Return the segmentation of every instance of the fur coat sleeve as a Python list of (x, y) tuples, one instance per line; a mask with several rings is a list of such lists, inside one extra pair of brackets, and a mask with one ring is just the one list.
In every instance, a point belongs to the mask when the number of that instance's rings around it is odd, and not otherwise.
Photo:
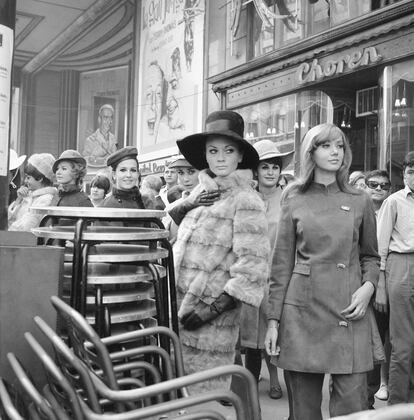
[(265, 216), (264, 207), (259, 197), (253, 197), (249, 194), (243, 193), (237, 203), (233, 224), (233, 251), (236, 257), (234, 262), (230, 267), (230, 277), (224, 288), (227, 293), (238, 300), (256, 307), (260, 306), (264, 293), (264, 289), (268, 275), (268, 271), (270, 251), (270, 246), (267, 237), (267, 221)]

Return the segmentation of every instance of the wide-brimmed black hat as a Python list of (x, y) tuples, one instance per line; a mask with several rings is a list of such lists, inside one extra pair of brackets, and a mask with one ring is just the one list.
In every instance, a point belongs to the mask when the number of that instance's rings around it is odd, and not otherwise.
[(254, 169), (258, 166), (259, 158), (258, 153), (250, 143), (243, 138), (244, 128), (244, 122), (242, 116), (236, 112), (232, 111), (215, 111), (208, 115), (205, 124), (205, 132), (194, 134), (177, 141), (178, 148), (182, 154), (193, 167), (199, 170), (208, 168), (205, 152), (205, 145), (207, 138), (215, 136), (228, 138), (240, 144), (243, 153), (243, 158), (237, 167), (240, 169)]

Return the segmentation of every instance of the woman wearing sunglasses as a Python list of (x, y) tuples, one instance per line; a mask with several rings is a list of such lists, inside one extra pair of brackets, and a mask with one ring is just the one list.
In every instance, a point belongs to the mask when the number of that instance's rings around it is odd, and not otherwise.
[(372, 328), (372, 312), (369, 303), (377, 285), (379, 273), (379, 257), (377, 252), (376, 223), (371, 201), (367, 195), (348, 185), (348, 171), (352, 160), (350, 146), (343, 132), (333, 124), (326, 123), (315, 126), (307, 132), (301, 145), (301, 171), (299, 180), (287, 188), (282, 197), (282, 205), (271, 272), (268, 317), (269, 321), (265, 342), (267, 353), (276, 356), (277, 366), (284, 369), (287, 376), (291, 419), (321, 420), (322, 388), (325, 374), (330, 374), (332, 378), (329, 409), (331, 417), (357, 412), (366, 409), (366, 372), (373, 369)]

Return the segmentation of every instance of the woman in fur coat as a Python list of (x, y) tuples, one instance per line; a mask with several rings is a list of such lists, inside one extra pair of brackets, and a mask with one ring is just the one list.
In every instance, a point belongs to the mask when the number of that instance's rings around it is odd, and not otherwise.
[(53, 186), (53, 174), (52, 167), (55, 159), (50, 153), (41, 153), (37, 154), (33, 154), (28, 160), (25, 170), (25, 174), (24, 185), (17, 190), (17, 199), (9, 206), (8, 213), (9, 231), (29, 231), (33, 228), (38, 227), (43, 216), (30, 212), (30, 207), (45, 207), (50, 206), (54, 198), (57, 194), (57, 190)]
[[(174, 249), (179, 310), (178, 315), (181, 323), (180, 336), (183, 347), (184, 362), (187, 374), (210, 368), (233, 363), (239, 330), (241, 303), (259, 307), (263, 297), (268, 271), (268, 262), (270, 247), (267, 235), (267, 224), (263, 202), (252, 187), (252, 169), (258, 165), (258, 153), (243, 137), (244, 124), (241, 115), (231, 111), (217, 111), (206, 117), (206, 132), (189, 136), (177, 142), (180, 151), (195, 168), (201, 170), (199, 178), (204, 193), (200, 194), (200, 189), (195, 189), (185, 202), (171, 210), (170, 214), (178, 223), (183, 215)], [(229, 388), (230, 377), (199, 385), (198, 390)]]

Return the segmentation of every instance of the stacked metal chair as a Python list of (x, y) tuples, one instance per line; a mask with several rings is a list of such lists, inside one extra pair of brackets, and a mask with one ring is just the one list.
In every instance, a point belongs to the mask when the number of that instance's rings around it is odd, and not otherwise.
[[(167, 414), (171, 418), (183, 420), (198, 419), (214, 419), (221, 420), (225, 418), (214, 408), (202, 409), (188, 414), (181, 411), (204, 403), (226, 399), (232, 403), (238, 420), (260, 420), (260, 414), (257, 389), (253, 376), (241, 366), (232, 365), (184, 376), (180, 344), (175, 333), (164, 327), (155, 327), (146, 331), (128, 332), (119, 340), (115, 337), (107, 337), (102, 340), (80, 314), (57, 297), (52, 297), (52, 304), (67, 324), (73, 346), (72, 350), (40, 317), (35, 317), (35, 323), (52, 344), (54, 351), (54, 357), (50, 356), (31, 333), (26, 333), (25, 338), (28, 344), (43, 366), (48, 384), (39, 392), (22, 365), (12, 353), (8, 353), (8, 359), (24, 394), (27, 407), (31, 407), (29, 419), (107, 419), (111, 420), (148, 419)], [(239, 375), (247, 387), (247, 400), (243, 401), (231, 391), (212, 391), (190, 397), (186, 390), (188, 386), (224, 375)], [(143, 345), (137, 348), (118, 349), (112, 353), (109, 349), (116, 343), (135, 339), (153, 336), (158, 343), (161, 336), (168, 338), (174, 350), (171, 355), (164, 355), (165, 350), (154, 344)], [(8, 413), (14, 414), (19, 413), (2, 387), (0, 382), (0, 397), (3, 408)], [(130, 375), (140, 369), (145, 370), (147, 374), (141, 380)], [(140, 359), (142, 355), (151, 356), (153, 364)], [(8, 414), (5, 418), (22, 419)], [(156, 363), (161, 358), (163, 363)], [(115, 361), (122, 362), (116, 365)]]
[[(178, 333), (178, 322), (176, 313), (175, 284), (172, 252), (167, 233), (159, 219), (165, 215), (163, 211), (147, 210), (93, 208), (49, 208), (31, 209), (34, 211), (43, 211), (45, 215), (40, 226), (32, 230), (38, 238), (38, 242), (57, 241), (66, 245), (64, 271), (59, 295), (73, 307), (82, 313), (101, 337), (113, 335), (130, 330), (140, 329), (160, 325), (170, 327)], [(72, 225), (62, 225), (58, 221), (62, 219), (72, 219)]]

